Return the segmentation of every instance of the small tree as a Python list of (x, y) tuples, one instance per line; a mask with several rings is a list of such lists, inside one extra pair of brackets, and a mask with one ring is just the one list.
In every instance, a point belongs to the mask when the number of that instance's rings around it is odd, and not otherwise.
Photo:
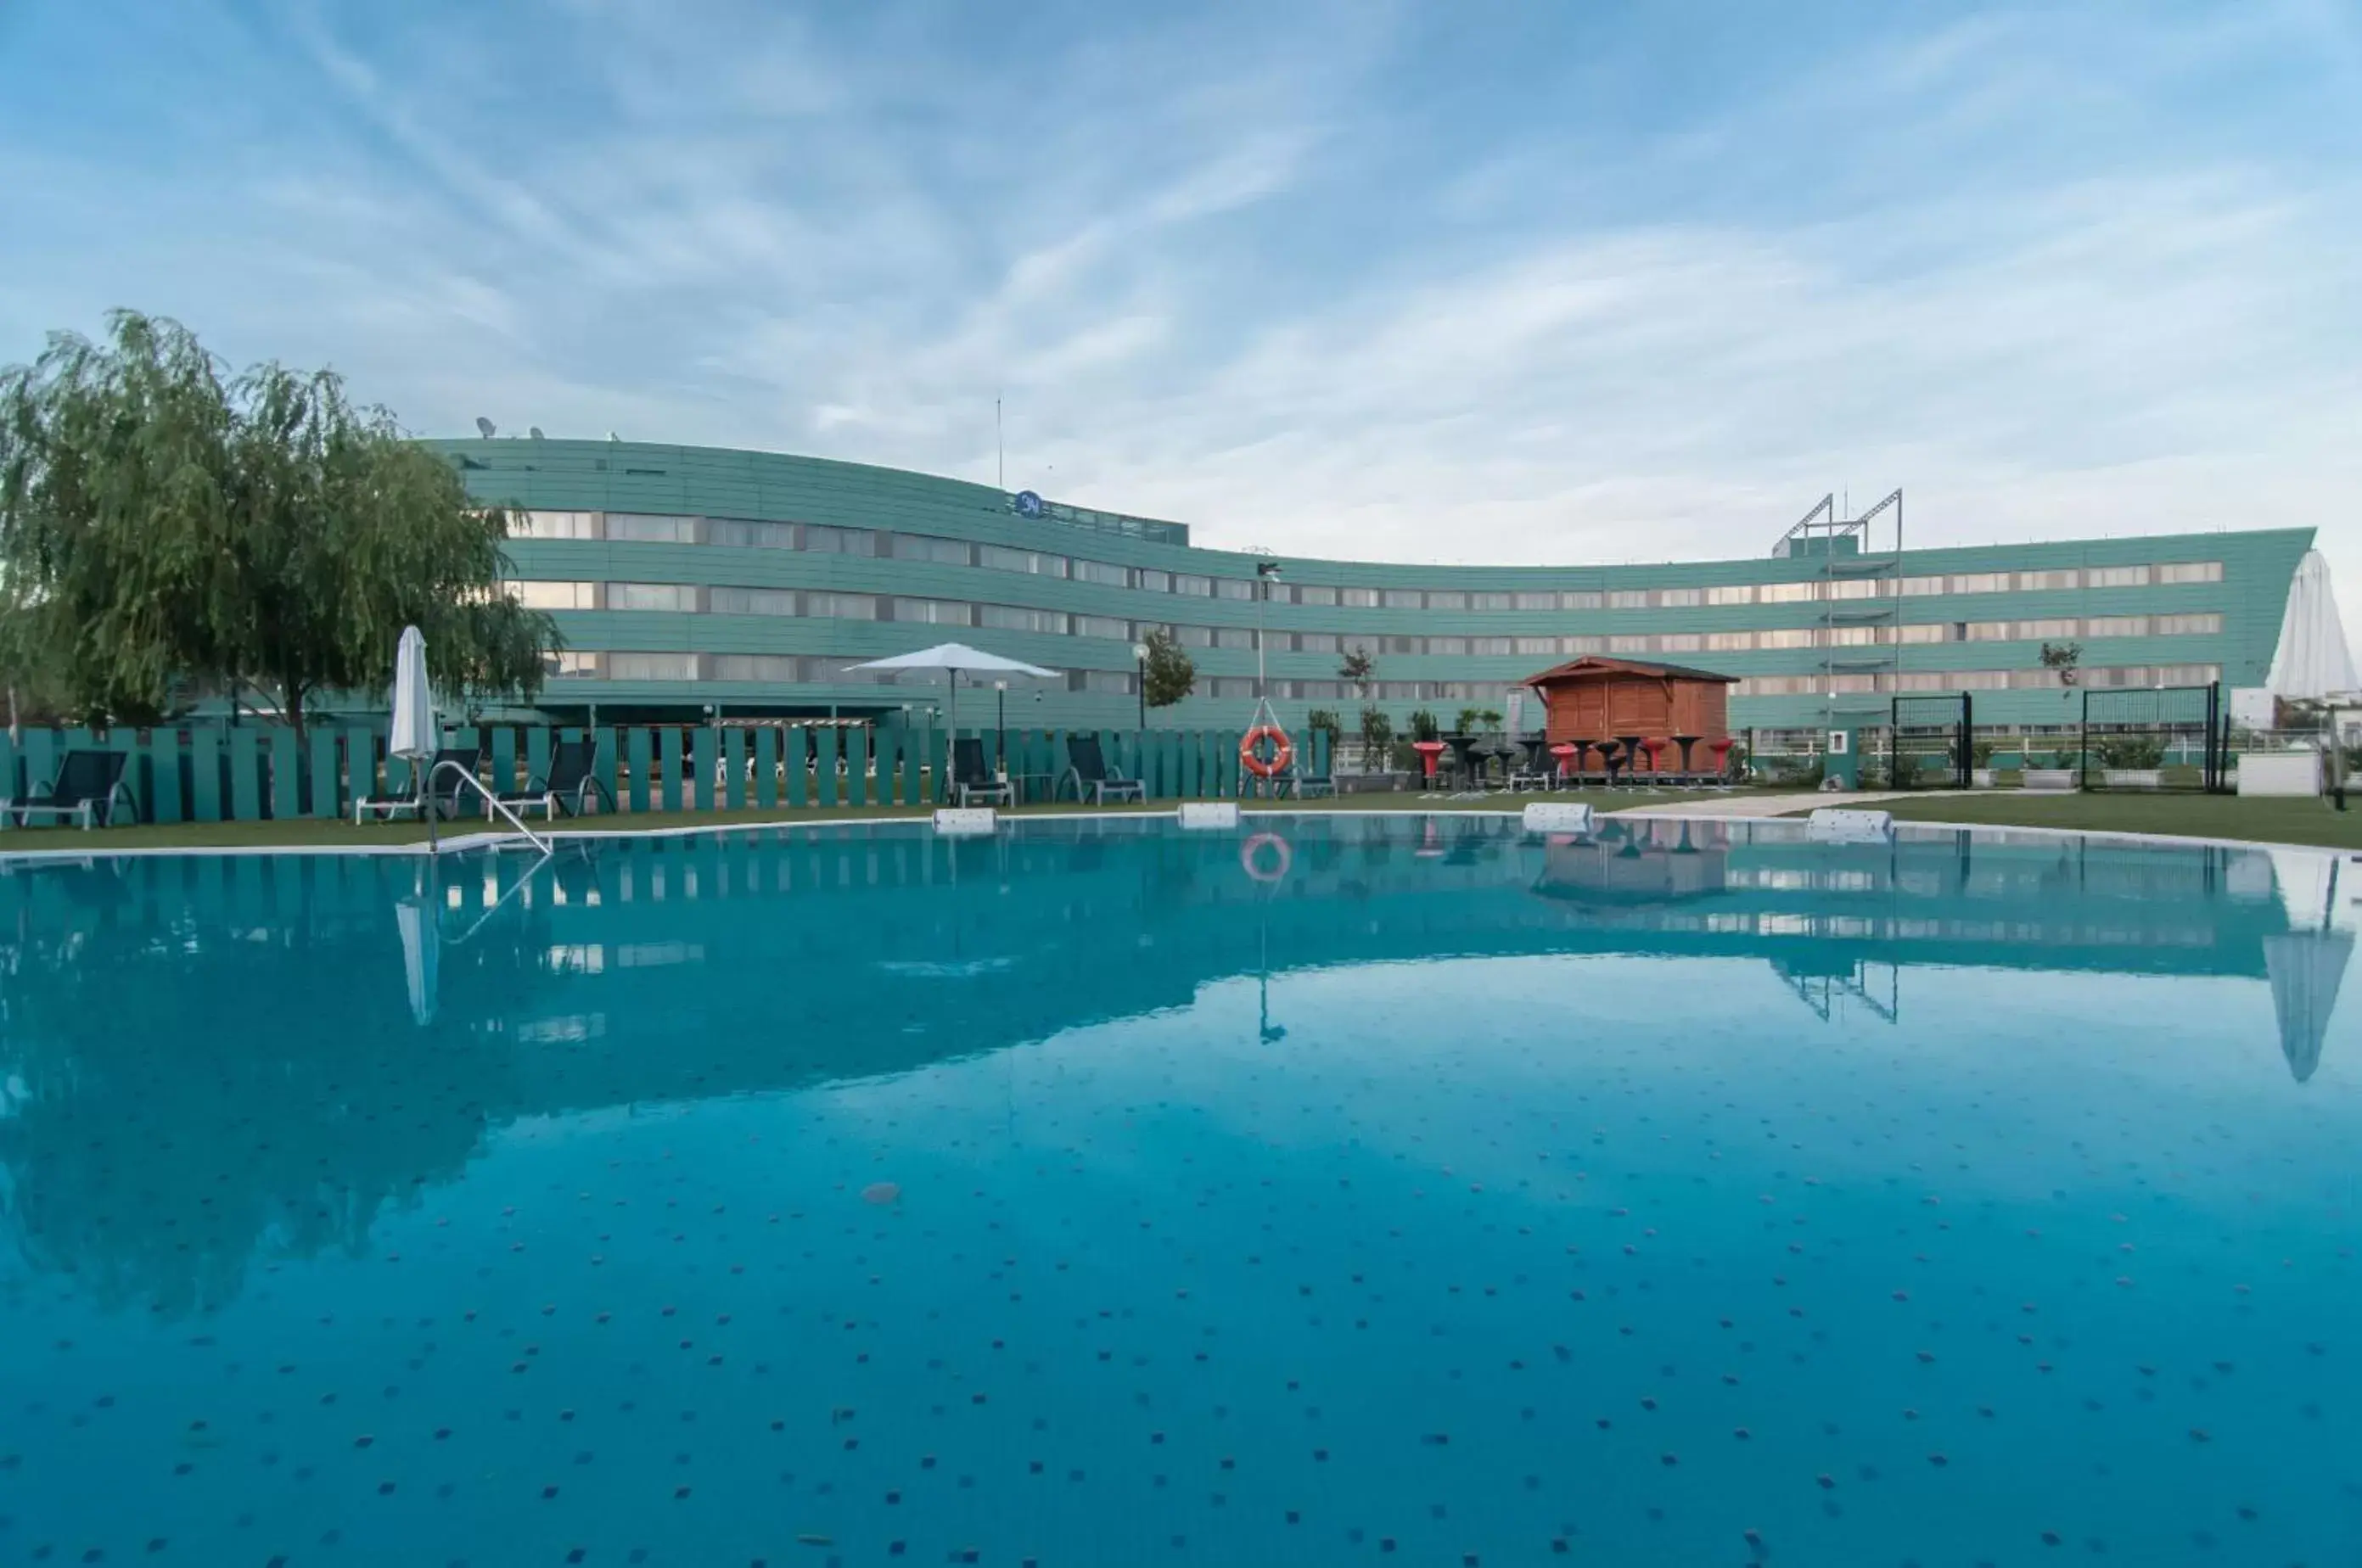
[(1142, 639), (1148, 651), (1144, 664), (1144, 699), (1149, 707), (1159, 708), (1175, 705), (1193, 693), (1197, 673), (1194, 663), (1170, 630), (1160, 628), (1148, 630)]
[(1475, 733), (1482, 716), (1478, 707), (1471, 706), (1460, 709), (1455, 717), (1454, 732), (1462, 736)]
[(1431, 711), (1422, 707), (1413, 712), (1408, 718), (1412, 740), (1416, 741), (1431, 741), (1439, 739), (1440, 729), (1436, 715)]
[(1477, 718), (1487, 730), (1497, 730), (1505, 721), (1500, 711), (1488, 708), (1480, 711)]
[(2058, 672), (2063, 686), (2071, 687), (2077, 685), (2078, 667), (2082, 651), (2079, 643), (2070, 641), (2059, 643), (2043, 642), (2039, 652), (2039, 661), (2043, 667)]
[(1378, 764), (1384, 762), (1387, 746), (1394, 734), (1392, 720), (1383, 708), (1372, 703), (1363, 707), (1359, 718), (1359, 731), (1363, 748), (1363, 763), (1365, 773), (1379, 771)]
[(1375, 668), (1374, 658), (1365, 648), (1354, 647), (1346, 652), (1338, 669), (1340, 678), (1353, 687), (1356, 696), (1367, 702), (1372, 695)]
[(1342, 733), (1341, 718), (1334, 709), (1316, 708), (1308, 711), (1306, 722), (1308, 730), (1327, 733), (1333, 747)]

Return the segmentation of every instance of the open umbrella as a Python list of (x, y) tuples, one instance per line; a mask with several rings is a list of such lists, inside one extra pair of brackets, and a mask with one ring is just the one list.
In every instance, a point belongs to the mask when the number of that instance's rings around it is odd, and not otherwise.
[(424, 636), (415, 626), (408, 626), (400, 636), (394, 676), (389, 754), (415, 762), (433, 757), (437, 749), (436, 725), (427, 675)]
[(885, 671), (940, 670), (945, 672), (950, 689), (947, 709), (947, 729), (956, 734), (955, 711), (957, 680), (961, 674), (1020, 674), (1048, 679), (1057, 679), (1060, 673), (984, 652), (958, 642), (947, 642), (912, 652), (847, 666), (855, 670)]

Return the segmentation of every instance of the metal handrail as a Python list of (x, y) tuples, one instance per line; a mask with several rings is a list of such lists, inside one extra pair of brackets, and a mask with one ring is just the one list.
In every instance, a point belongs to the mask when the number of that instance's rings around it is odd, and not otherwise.
[(554, 851), (551, 842), (530, 828), (519, 816), (485, 786), (469, 767), (455, 760), (444, 760), (431, 771), (422, 795), (423, 812), (428, 822), (431, 851), (439, 853), (439, 840), (436, 832), (435, 782), (448, 769), (483, 797), (489, 809), (506, 817), (517, 832), (535, 847), (546, 859)]

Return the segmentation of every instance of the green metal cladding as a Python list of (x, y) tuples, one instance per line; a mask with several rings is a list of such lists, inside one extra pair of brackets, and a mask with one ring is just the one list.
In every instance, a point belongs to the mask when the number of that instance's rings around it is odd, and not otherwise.
[[(2071, 723), (2075, 696), (2040, 666), (2043, 641), (2079, 643), (2085, 685), (2263, 682), (2293, 572), (2313, 532), (2301, 528), (1621, 566), (1434, 566), (1285, 558), (1278, 598), (1256, 602), (1255, 555), (1189, 546), (1187, 526), (1051, 505), (1041, 517), (1020, 516), (1010, 494), (955, 479), (784, 455), (615, 442), (500, 439), (435, 441), (478, 499), (541, 513), (593, 515), (549, 523), (589, 537), (519, 537), (509, 546), (517, 579), (582, 598), (554, 609), (577, 669), (551, 679), (543, 704), (699, 715), (709, 705), (756, 710), (881, 715), (941, 702), (941, 687), (875, 685), (843, 673), (855, 662), (953, 639), (1067, 673), (1064, 684), (1012, 684), (1005, 697), (1010, 726), (1129, 728), (1134, 720), (1132, 640), (1150, 624), (1187, 628), (1199, 690), (1151, 722), (1192, 729), (1240, 722), (1253, 703), (1259, 613), (1275, 705), (1291, 726), (1318, 707), (1352, 716), (1363, 700), (1342, 685), (1330, 640), (1372, 649), (1379, 702), (1400, 726), (1413, 709), (1499, 708), (1507, 685), (1583, 651), (1705, 666), (1738, 676), (1733, 727), (1809, 729), (1829, 721), (1881, 722), (1891, 694), (1971, 688), (1981, 726)], [(798, 547), (827, 530), (866, 531), (870, 555)], [(962, 693), (962, 722), (988, 723), (993, 692)], [(808, 531), (737, 529), (734, 523), (797, 523)], [(1019, 551), (1046, 570), (1015, 569)]]

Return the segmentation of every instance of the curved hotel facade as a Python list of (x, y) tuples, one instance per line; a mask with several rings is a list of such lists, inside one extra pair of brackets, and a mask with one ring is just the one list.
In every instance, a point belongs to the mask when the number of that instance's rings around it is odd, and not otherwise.
[[(1314, 707), (1337, 709), (1350, 730), (1363, 697), (1338, 674), (1345, 652), (1363, 649), (1374, 663), (1372, 695), (1396, 721), (1425, 707), (1450, 727), (1462, 707), (1502, 709), (1507, 687), (1557, 662), (1591, 652), (1704, 666), (1733, 675), (1732, 726), (1778, 731), (1884, 723), (1893, 695), (1971, 692), (1979, 728), (2071, 724), (2075, 696), (2040, 659), (2044, 643), (2079, 643), (2081, 687), (2262, 684), (2294, 571), (2313, 531), (2288, 529), (1938, 549), (1871, 550), (1861, 532), (1794, 540), (1756, 559), (1621, 566), (1421, 566), (1285, 557), (1266, 595), (1253, 554), (1192, 547), (1187, 526), (1047, 503), (956, 480), (817, 458), (618, 442), (492, 439), (435, 442), (479, 499), (525, 512), (510, 549), (520, 598), (553, 612), (567, 641), (541, 701), (550, 711), (665, 722), (723, 713), (883, 718), (941, 703), (938, 675), (881, 680), (845, 666), (954, 639), (1063, 673), (1062, 681), (1012, 683), (1005, 699), (1011, 727), (1130, 728), (1139, 712), (1133, 643), (1152, 627), (1172, 628), (1199, 670), (1194, 696), (1149, 716), (1153, 725), (1236, 727), (1254, 702), (1259, 641), (1272, 701), (1291, 728)], [(982, 700), (963, 697), (962, 720), (984, 718)]]

